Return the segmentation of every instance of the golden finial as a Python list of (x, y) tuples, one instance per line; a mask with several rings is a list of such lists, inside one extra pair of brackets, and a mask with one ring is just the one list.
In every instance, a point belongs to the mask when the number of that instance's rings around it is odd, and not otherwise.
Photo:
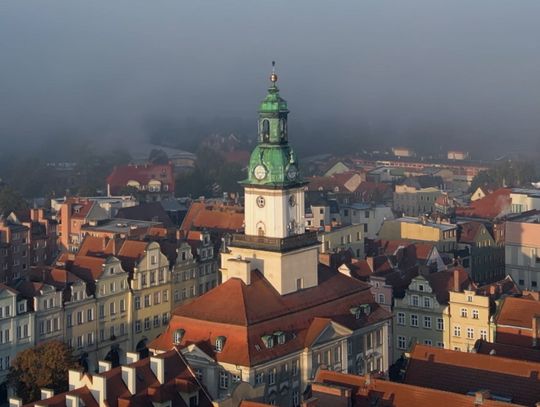
[(278, 78), (277, 74), (275, 72), (275, 61), (272, 61), (272, 72), (270, 76), (270, 80), (275, 84), (277, 82)]

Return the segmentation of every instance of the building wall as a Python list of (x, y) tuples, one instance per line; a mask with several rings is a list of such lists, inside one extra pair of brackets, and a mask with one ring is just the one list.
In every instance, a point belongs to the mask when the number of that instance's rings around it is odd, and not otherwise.
[(437, 198), (443, 194), (439, 189), (430, 187), (428, 188), (418, 189), (404, 185), (396, 185), (394, 195), (393, 209), (397, 212), (405, 214), (407, 216), (417, 216), (428, 213), (433, 212), (433, 206)]
[(320, 253), (328, 253), (337, 252), (343, 250), (351, 250), (354, 256), (361, 259), (364, 259), (364, 238), (363, 234), (364, 229), (364, 225), (356, 225), (342, 226), (319, 232), (318, 233), (318, 238), (321, 243)]
[(505, 249), (505, 262), (506, 274), (511, 276), (521, 289), (539, 290), (540, 280), (540, 224), (535, 223), (513, 222), (506, 222), (505, 233), (506, 244)]
[(450, 318), (449, 349), (463, 351), (470, 351), (478, 339), (482, 339), (493, 343), (493, 333), (490, 324), (490, 301), (488, 296), (477, 295), (474, 291), (465, 290), (464, 292), (450, 292), (449, 308)]
[(131, 339), (130, 350), (143, 350), (147, 341), (151, 341), (161, 333), (168, 322), (171, 310), (171, 274), (167, 257), (162, 253), (158, 242), (150, 242), (147, 247), (144, 254), (134, 267), (133, 277), (130, 283), (131, 287), (130, 311)]
[(380, 205), (378, 206), (372, 206), (363, 208), (359, 207), (357, 208), (353, 206), (349, 207), (346, 206), (340, 209), (341, 220), (343, 224), (361, 224), (365, 225), (363, 230), (365, 238), (372, 239), (377, 239), (381, 227), (385, 220), (390, 220), (395, 219), (391, 207)]
[(228, 261), (237, 259), (239, 255), (241, 259), (249, 261), (251, 270), (257, 269), (263, 273), (265, 278), (272, 284), (280, 294), (284, 294), (297, 291), (297, 284), (300, 279), (301, 288), (309, 288), (317, 285), (317, 273), (312, 271), (317, 270), (318, 264), (318, 246), (311, 246), (283, 253), (279, 252), (258, 250), (229, 246), (229, 253), (221, 253), (221, 269), (224, 283), (228, 278)]
[(18, 353), (33, 346), (35, 337), (34, 326), (34, 314), (27, 309), (27, 304), (26, 300), (18, 300), (17, 294), (5, 289), (0, 292), (0, 308), (2, 312), (0, 319), (0, 384), (6, 381), (10, 365)]
[[(286, 190), (273, 190), (257, 188), (245, 188), (245, 234), (253, 236), (263, 235), (269, 237), (283, 238), (292, 235), (302, 233), (305, 227), (304, 193), (303, 188), (294, 188)], [(258, 203), (262, 196), (264, 200), (264, 204), (261, 208)]]
[(511, 213), (519, 213), (528, 211), (533, 210), (540, 210), (540, 196), (530, 195), (526, 193), (522, 193), (512, 192), (510, 196), (512, 204), (511, 207)]
[(384, 222), (379, 233), (380, 239), (403, 239), (407, 240), (431, 242), (435, 244), (440, 252), (446, 252), (453, 251), (457, 246), (456, 228), (442, 231), (438, 224), (433, 224), (429, 222), (425, 224), (419, 221), (416, 223), (407, 222), (398, 219)]
[(393, 326), (394, 340), (394, 359), (396, 360), (415, 343), (448, 348), (449, 342), (448, 335), (449, 313), (447, 304), (439, 304), (435, 294), (427, 281), (423, 276), (419, 276), (413, 279), (407, 290), (404, 299), (395, 299), (394, 312), (394, 322)]

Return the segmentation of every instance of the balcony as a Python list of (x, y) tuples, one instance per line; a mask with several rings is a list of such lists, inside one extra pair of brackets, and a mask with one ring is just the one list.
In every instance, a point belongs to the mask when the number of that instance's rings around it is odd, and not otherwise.
[(234, 247), (242, 247), (260, 250), (263, 250), (279, 252), (285, 252), (294, 250), (305, 247), (318, 245), (317, 232), (313, 231), (284, 238), (277, 238), (262, 236), (251, 236), (243, 234), (233, 234), (230, 245)]

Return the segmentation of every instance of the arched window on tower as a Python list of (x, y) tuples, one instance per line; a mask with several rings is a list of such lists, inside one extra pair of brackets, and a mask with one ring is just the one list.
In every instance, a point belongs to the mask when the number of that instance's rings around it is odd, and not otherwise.
[(262, 236), (261, 237), (265, 236), (265, 226), (263, 222), (258, 222), (257, 225), (257, 232), (258, 236)]
[(270, 131), (270, 125), (269, 121), (265, 119), (262, 123), (262, 128), (261, 130), (263, 142), (267, 142), (269, 141)]
[(280, 119), (280, 136), (283, 141), (286, 141), (287, 139), (287, 122), (285, 118), (281, 118), (283, 119)]

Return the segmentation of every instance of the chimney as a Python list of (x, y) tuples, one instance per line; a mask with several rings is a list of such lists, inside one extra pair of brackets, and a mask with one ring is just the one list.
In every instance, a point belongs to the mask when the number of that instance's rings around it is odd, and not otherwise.
[(374, 267), (374, 257), (372, 256), (367, 256), (365, 260), (372, 271), (375, 272)]
[(112, 363), (107, 361), (99, 361), (98, 364), (98, 373), (101, 373), (109, 371), (112, 367)]
[(66, 406), (67, 407), (79, 407), (81, 406), (80, 399), (78, 396), (70, 394), (66, 394), (65, 402)]
[(459, 271), (458, 269), (454, 269), (453, 272), (453, 290), (456, 292), (460, 292), (460, 280)]
[(51, 389), (43, 388), (42, 387), (41, 392), (40, 400), (45, 400), (53, 397), (54, 395), (54, 391)]
[(132, 367), (126, 366), (121, 366), (121, 369), (122, 379), (131, 394), (134, 395), (136, 392), (136, 369)]
[(139, 361), (139, 354), (135, 352), (126, 352), (126, 364), (130, 364)]
[(539, 321), (540, 319), (540, 315), (536, 314), (532, 316), (532, 346), (537, 346), (538, 344), (538, 330), (540, 327)]
[(22, 405), (22, 399), (17, 397), (10, 397), (9, 400), (9, 407), (21, 407)]
[(98, 402), (100, 407), (104, 407), (108, 404), (106, 403), (107, 389), (107, 379), (104, 377), (98, 375), (94, 375), (92, 379), (92, 386), (90, 390), (92, 395)]
[(489, 400), (490, 398), (490, 391), (488, 390), (480, 390), (476, 392), (475, 393), (475, 405), (483, 405), (485, 401)]
[(151, 356), (150, 359), (150, 368), (160, 384), (164, 384), (165, 380), (164, 364), (164, 360), (163, 358)]

